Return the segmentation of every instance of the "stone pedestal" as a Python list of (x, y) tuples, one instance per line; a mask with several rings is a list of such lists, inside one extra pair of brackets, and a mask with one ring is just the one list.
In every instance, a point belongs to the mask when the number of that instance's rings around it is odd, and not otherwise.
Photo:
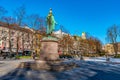
[(59, 59), (58, 48), (58, 41), (52, 40), (42, 40), (41, 43), (41, 49), (40, 56), (40, 60), (58, 60)]

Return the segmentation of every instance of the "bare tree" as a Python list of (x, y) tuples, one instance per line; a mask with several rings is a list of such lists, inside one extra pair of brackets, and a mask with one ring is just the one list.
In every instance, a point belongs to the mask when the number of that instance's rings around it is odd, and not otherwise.
[[(0, 30), (1, 34), (0, 33), (1, 37), (0, 35), (0, 41), (5, 40), (5, 42), (8, 34), (7, 31), (6, 31), (2, 29)], [(6, 24), (4, 22), (0, 22), (0, 26), (4, 26)]]
[(95, 51), (96, 53), (100, 53), (102, 49), (102, 42), (97, 38), (93, 38), (94, 45), (95, 47)]
[[(27, 17), (27, 23), (26, 21), (27, 25), (28, 26), (29, 26), (35, 29), (36, 31), (32, 33), (32, 43), (31, 47), (33, 50), (33, 42), (37, 40), (36, 39), (37, 39), (39, 38), (35, 35), (43, 34), (41, 35), (45, 35), (46, 30), (45, 25), (45, 20), (42, 16), (41, 18), (38, 14), (32, 14), (28, 16)], [(38, 45), (40, 44), (36, 44), (36, 48)], [(35, 40), (34, 38), (35, 37)]]
[(39, 29), (42, 34), (46, 35), (46, 25), (47, 27), (46, 18), (44, 17), (39, 17), (39, 19), (38, 19), (40, 23)]
[[(17, 8), (16, 9), (14, 12), (14, 13), (16, 17), (16, 24), (19, 26), (24, 26), (25, 25), (26, 13), (26, 9), (24, 5), (21, 6)], [(19, 43), (19, 38), (22, 37), (22, 42), (23, 52), (24, 50), (24, 41), (25, 43), (24, 36), (24, 30), (22, 28), (21, 31), (23, 31), (21, 35), (19, 35), (20, 33), (19, 31), (16, 38), (17, 40), (17, 55), (18, 53), (19, 45), (18, 47)]]
[(9, 46), (10, 54), (12, 52), (11, 47), (11, 38), (12, 34), (11, 36), (12, 28), (12, 24), (16, 23), (14, 21), (14, 17), (13, 19), (10, 15), (9, 17), (3, 17), (3, 21), (8, 25), (4, 25), (8, 27), (9, 31), (8, 32), (9, 42)]
[(28, 16), (27, 17), (27, 25), (31, 27), (36, 28), (40, 25), (39, 19), (39, 15), (37, 14), (33, 14)]
[(118, 51), (118, 47), (117, 40), (119, 33), (119, 26), (118, 26), (114, 24), (114, 25), (108, 28), (107, 33), (107, 37), (108, 41), (112, 43), (113, 45), (114, 50), (115, 54), (116, 57)]
[(24, 22), (26, 15), (26, 10), (24, 5), (21, 6), (14, 11), (15, 16), (16, 16), (17, 23), (20, 27), (21, 26), (26, 23), (24, 23)]
[(69, 34), (70, 32), (62, 25), (60, 25), (60, 27), (61, 31), (66, 33)]
[(68, 54), (68, 51), (72, 50), (73, 46), (73, 42), (74, 44), (72, 37), (69, 35), (64, 35), (63, 37), (59, 39), (59, 44), (60, 44), (62, 49), (63, 49), (64, 52)]
[(6, 9), (0, 6), (0, 21), (1, 21), (3, 16), (7, 13), (7, 10), (4, 10)]
[[(39, 15), (37, 14), (32, 14), (28, 16), (27, 17), (27, 23), (26, 21), (27, 25), (28, 26), (29, 26), (35, 29), (39, 27), (40, 25), (39, 19)], [(31, 49), (33, 49), (33, 44), (35, 33), (34, 31), (32, 34), (32, 42)]]
[(16, 37), (16, 55), (18, 55), (19, 49), (19, 43), (20, 45), (19, 41), (20, 43), (20, 38), (22, 38), (22, 36), (21, 32), (22, 30), (21, 31), (19, 27), (18, 26), (19, 29), (17, 29), (16, 34), (17, 32)]
[(19, 44), (19, 34), (17, 34), (16, 41), (17, 42), (16, 46), (17, 48), (16, 53), (17, 57), (18, 55)]
[(45, 17), (41, 17), (37, 14), (32, 14), (28, 16), (27, 16), (26, 20), (27, 18), (26, 22), (27, 26), (29, 26), (35, 29), (40, 31), (41, 32), (46, 32), (46, 24)]

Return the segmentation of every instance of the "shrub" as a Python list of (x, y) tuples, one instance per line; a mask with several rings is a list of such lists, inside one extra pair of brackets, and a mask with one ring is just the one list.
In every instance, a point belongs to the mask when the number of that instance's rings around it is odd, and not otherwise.
[(106, 54), (104, 53), (87, 53), (83, 54), (83, 56), (90, 57), (95, 57), (104, 56)]
[(69, 54), (63, 54), (58, 57), (62, 58), (71, 58), (73, 57)]
[(16, 59), (20, 59), (20, 57), (19, 56), (15, 56)]
[(114, 56), (114, 58), (120, 58), (120, 54), (116, 54), (118, 55)]
[(105, 56), (105, 53), (100, 53), (99, 56)]

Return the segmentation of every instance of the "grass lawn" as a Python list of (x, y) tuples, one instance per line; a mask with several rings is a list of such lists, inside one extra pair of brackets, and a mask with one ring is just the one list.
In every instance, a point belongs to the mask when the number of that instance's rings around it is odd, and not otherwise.
[(17, 59), (32, 59), (32, 57), (30, 56), (16, 56)]

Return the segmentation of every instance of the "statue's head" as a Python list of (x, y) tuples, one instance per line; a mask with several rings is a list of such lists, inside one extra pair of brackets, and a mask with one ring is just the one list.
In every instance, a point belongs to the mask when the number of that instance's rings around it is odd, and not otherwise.
[(48, 15), (48, 16), (52, 16), (52, 9), (51, 7)]
[(53, 14), (52, 13), (52, 9), (51, 7), (49, 13)]

